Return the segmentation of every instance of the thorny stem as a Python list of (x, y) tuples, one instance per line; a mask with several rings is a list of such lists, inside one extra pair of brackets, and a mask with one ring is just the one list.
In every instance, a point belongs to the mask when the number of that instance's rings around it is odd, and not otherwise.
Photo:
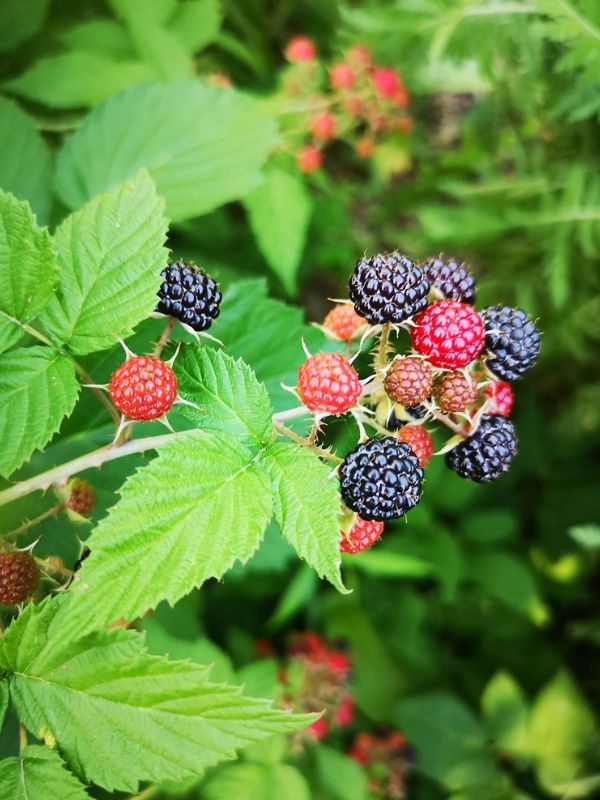
[(342, 463), (342, 459), (323, 448), (322, 448), (315, 444), (311, 444), (309, 440), (305, 439), (274, 419), (273, 424), (276, 430), (304, 447), (311, 450), (321, 457), (337, 464)]
[(176, 323), (176, 319), (174, 317), (170, 317), (158, 341), (155, 349), (153, 355), (157, 358), (160, 356), (164, 348), (168, 342), (170, 335)]
[(376, 371), (382, 370), (387, 366), (387, 356), (390, 328), (390, 323), (385, 323), (382, 327), (376, 359), (375, 365)]
[(457, 434), (464, 437), (468, 437), (468, 434), (463, 427), (458, 424), (453, 422), (449, 417), (439, 412), (432, 409), (430, 412), (432, 416), (441, 422)]
[(285, 411), (279, 412), (274, 414), (272, 419), (274, 424), (280, 422), (302, 416), (308, 413), (308, 409), (304, 406), (300, 406)]
[(117, 447), (103, 447), (19, 483), (0, 492), (0, 506), (6, 504), (37, 490), (46, 490), (53, 484), (70, 477), (72, 475), (94, 467), (98, 467), (107, 462), (136, 453), (151, 449), (155, 449), (173, 440), (187, 436), (200, 435), (205, 432), (196, 429), (157, 436), (153, 436), (137, 439)]
[(17, 528), (3, 535), (3, 538), (12, 538), (22, 533), (48, 519), (58, 515), (66, 506), (66, 503), (60, 503), (41, 514), (35, 518), (27, 521)]
[[(96, 387), (90, 387), (95, 395), (108, 412), (114, 421), (118, 424), (120, 421), (120, 417), (117, 411), (102, 390)], [(93, 384), (94, 380), (76, 360), (72, 359), (74, 367), (77, 373), (86, 384)]]

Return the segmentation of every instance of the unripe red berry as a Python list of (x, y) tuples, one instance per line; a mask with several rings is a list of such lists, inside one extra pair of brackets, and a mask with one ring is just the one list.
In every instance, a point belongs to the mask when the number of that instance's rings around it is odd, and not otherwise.
[(322, 716), (321, 718), (312, 723), (306, 730), (309, 735), (317, 741), (323, 739), (327, 735), (328, 731), (328, 725), (326, 720)]
[(366, 321), (361, 316), (357, 314), (352, 305), (348, 304), (338, 304), (331, 309), (325, 318), (323, 324), (324, 327), (342, 341), (350, 341), (360, 329), (366, 325)]
[(377, 93), (382, 97), (391, 100), (402, 87), (402, 83), (398, 74), (393, 68), (375, 68), (372, 73), (372, 83)]
[(370, 65), (372, 60), (371, 51), (364, 45), (358, 44), (349, 48), (347, 52), (347, 59), (349, 63), (359, 67), (365, 67)]
[(130, 358), (118, 367), (112, 374), (109, 385), (109, 395), (116, 408), (132, 420), (147, 421), (160, 417), (171, 409), (177, 397), (177, 380), (171, 367), (160, 359), (150, 356), (136, 356)]
[(371, 158), (374, 152), (375, 146), (374, 140), (368, 136), (364, 136), (357, 140), (355, 147), (355, 151), (358, 157), (364, 160)]
[(315, 116), (311, 121), (310, 128), (311, 132), (315, 138), (322, 141), (326, 141), (334, 137), (336, 128), (336, 121), (334, 115), (326, 111)]
[(361, 116), (364, 110), (364, 105), (361, 99), (353, 96), (350, 96), (343, 99), (343, 107), (346, 115), (352, 118), (356, 118)]
[(329, 81), (332, 88), (340, 90), (347, 90), (353, 88), (356, 82), (356, 76), (354, 70), (347, 64), (343, 63), (339, 63), (332, 66), (329, 71)]
[(433, 376), (430, 366), (423, 360), (409, 356), (394, 358), (389, 367), (384, 380), (384, 388), (389, 397), (395, 402), (410, 408), (418, 405), (430, 396), (433, 385)]
[(395, 106), (402, 109), (406, 108), (409, 104), (410, 100), (410, 92), (402, 84), (394, 93), (391, 99)]
[(68, 495), (68, 499), (66, 504), (68, 509), (83, 517), (89, 517), (95, 505), (95, 492), (92, 486), (86, 479), (76, 478), (69, 481), (67, 487)]
[(398, 439), (408, 444), (418, 458), (420, 466), (424, 468), (428, 462), (433, 453), (433, 440), (430, 433), (420, 425), (406, 425), (399, 429), (396, 435)]
[(292, 63), (298, 63), (312, 61), (316, 56), (316, 47), (313, 41), (307, 37), (303, 36), (296, 36), (289, 41), (285, 49), (285, 57)]
[(0, 552), (0, 603), (8, 605), (14, 605), (25, 601), (36, 589), (39, 579), (39, 566), (29, 552), (18, 551)]
[(312, 411), (331, 414), (338, 414), (346, 412), (356, 404), (362, 392), (362, 387), (357, 372), (352, 366), (341, 354), (322, 352), (308, 358), (300, 367), (298, 371), (298, 393), (303, 404)]
[(355, 554), (362, 552), (372, 547), (381, 537), (384, 527), (384, 523), (380, 521), (367, 521), (357, 516), (355, 521), (347, 534), (342, 529), (340, 543), (340, 551), (344, 553)]
[(309, 145), (302, 147), (297, 156), (297, 165), (301, 172), (308, 174), (316, 172), (320, 169), (322, 161), (322, 155), (320, 150), (313, 145)]
[(437, 367), (452, 369), (470, 364), (481, 352), (484, 342), (484, 327), (481, 319), (472, 306), (456, 301), (443, 300), (430, 305), (414, 319), (414, 325), (410, 332), (412, 343), (415, 350), (426, 357), (431, 364)]
[(485, 395), (492, 400), (490, 407), (486, 412), (489, 415), (500, 415), (505, 417), (509, 417), (514, 403), (514, 396), (510, 383), (503, 381), (495, 381), (485, 386), (484, 391)]
[(343, 727), (351, 724), (354, 718), (354, 702), (351, 694), (347, 694), (342, 699), (335, 713), (335, 722), (339, 725)]
[(477, 398), (477, 385), (473, 378), (464, 374), (463, 372), (458, 370), (445, 373), (437, 380), (434, 389), (434, 395), (442, 412), (447, 413), (460, 412), (464, 410), (475, 402)]

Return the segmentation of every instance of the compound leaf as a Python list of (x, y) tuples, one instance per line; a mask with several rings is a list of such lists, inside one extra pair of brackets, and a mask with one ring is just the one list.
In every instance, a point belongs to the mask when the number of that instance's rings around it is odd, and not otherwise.
[(47, 747), (33, 745), (25, 748), (18, 757), (7, 758), (0, 761), (0, 797), (10, 798), (10, 800), (86, 800), (89, 796), (84, 787), (75, 776), (66, 769), (57, 752)]
[(59, 428), (63, 418), (72, 412), (78, 396), (79, 386), (72, 361), (66, 356), (44, 345), (10, 351), (0, 356), (0, 439), (2, 443), (0, 450), (0, 475), (8, 477), (29, 458), (36, 449), (42, 448)]
[(69, 208), (78, 208), (91, 198), (129, 178), (144, 166), (148, 169), (165, 201), (170, 219), (177, 221), (206, 213), (229, 201), (241, 198), (260, 182), (259, 171), (275, 141), (275, 125), (265, 115), (258, 103), (231, 89), (219, 89), (193, 80), (166, 85), (153, 84), (135, 87), (113, 97), (96, 108), (68, 141), (59, 156), (57, 186), (60, 195)]
[(228, 432), (232, 436), (253, 439), (261, 445), (269, 440), (272, 427), (271, 418), (273, 413), (266, 389), (257, 379), (252, 369), (242, 359), (236, 360), (219, 349), (186, 347), (174, 362), (180, 394), (185, 399), (197, 404), (200, 408), (183, 407), (182, 411), (203, 429)]
[(297, 443), (280, 441), (268, 446), (264, 461), (272, 480), (274, 499), (275, 516), (283, 535), (297, 551), (298, 555), (340, 591), (346, 591), (341, 580), (339, 542), (340, 535), (339, 516), (340, 501), (336, 481), (330, 478), (331, 468), (321, 462), (318, 456)]
[(161, 281), (160, 272), (167, 260), (168, 252), (164, 246), (167, 224), (163, 214), (163, 205), (147, 172), (142, 173), (113, 191), (97, 198), (64, 221), (55, 233), (55, 241), (63, 271), (58, 292), (45, 309), (41, 319), (47, 331), (57, 343), (66, 344), (73, 353), (84, 354), (108, 348), (115, 344), (116, 337), (129, 337), (137, 324), (154, 310)]

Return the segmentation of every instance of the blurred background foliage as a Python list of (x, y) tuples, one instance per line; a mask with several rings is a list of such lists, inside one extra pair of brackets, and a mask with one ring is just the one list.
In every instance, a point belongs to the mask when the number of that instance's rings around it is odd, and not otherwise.
[[(357, 713), (353, 726), (297, 753), (285, 743), (250, 750), (239, 764), (222, 768), (199, 786), (163, 787), (155, 796), (351, 800), (369, 797), (363, 771), (344, 754), (355, 732), (385, 724), (403, 732), (416, 753), (406, 796), (417, 800), (592, 797), (600, 794), (600, 640), (599, 585), (600, 269), (600, 4), (595, 0), (205, 0), (92, 0), (4, 0), (0, 6), (0, 186), (30, 201), (40, 220), (53, 225), (89, 197), (147, 165), (174, 221), (170, 246), (178, 257), (193, 258), (221, 279), (228, 293), (215, 331), (233, 355), (246, 357), (269, 387), (279, 409), (287, 403), (278, 381), (294, 382), (302, 334), (313, 348), (323, 341), (284, 300), (302, 306), (307, 320), (321, 321), (332, 297), (341, 297), (357, 256), (395, 248), (419, 259), (441, 252), (468, 262), (478, 278), (478, 305), (518, 303), (538, 318), (545, 337), (539, 366), (518, 385), (515, 417), (521, 452), (510, 475), (484, 488), (463, 482), (434, 460), (428, 469), (424, 502), (404, 520), (388, 528), (380, 548), (347, 561), (346, 577), (353, 594), (341, 597), (296, 563), (279, 537), (269, 535), (256, 557), (222, 581), (143, 622), (152, 649), (215, 664), (215, 676), (243, 681), (253, 693), (269, 696), (278, 690), (275, 657), (257, 660), (255, 640), (267, 638), (283, 653), (291, 631), (309, 629), (348, 643)], [(324, 70), (354, 44), (366, 44), (377, 62), (398, 69), (411, 93), (412, 133), (386, 136), (369, 161), (359, 159), (346, 141), (331, 143), (322, 170), (305, 176), (296, 169), (286, 110), (284, 45), (297, 33), (314, 39)], [(86, 397), (50, 447), (22, 471), (22, 477), (88, 450), (108, 435), (107, 420)], [(75, 561), (80, 531), (63, 519), (45, 525), (39, 551)], [(137, 458), (123, 460), (93, 476), (99, 498), (96, 518), (103, 515)], [(0, 522), (3, 531), (53, 503), (40, 497), (35, 506), (12, 508)], [(86, 367), (100, 382), (119, 361), (118, 351), (90, 358)], [(149, 320), (130, 345), (141, 352), (157, 336), (157, 322)], [(237, 88), (214, 88), (216, 73)], [(349, 430), (338, 423), (331, 431), (343, 441)], [(2, 745), (11, 751), (11, 731), (5, 727)]]

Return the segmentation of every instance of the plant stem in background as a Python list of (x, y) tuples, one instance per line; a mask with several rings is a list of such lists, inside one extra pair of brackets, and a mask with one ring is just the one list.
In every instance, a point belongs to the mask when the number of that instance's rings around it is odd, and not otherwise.
[(35, 518), (27, 521), (17, 528), (5, 534), (3, 538), (13, 538), (46, 520), (56, 516), (65, 508), (66, 503), (60, 503), (41, 514)]

